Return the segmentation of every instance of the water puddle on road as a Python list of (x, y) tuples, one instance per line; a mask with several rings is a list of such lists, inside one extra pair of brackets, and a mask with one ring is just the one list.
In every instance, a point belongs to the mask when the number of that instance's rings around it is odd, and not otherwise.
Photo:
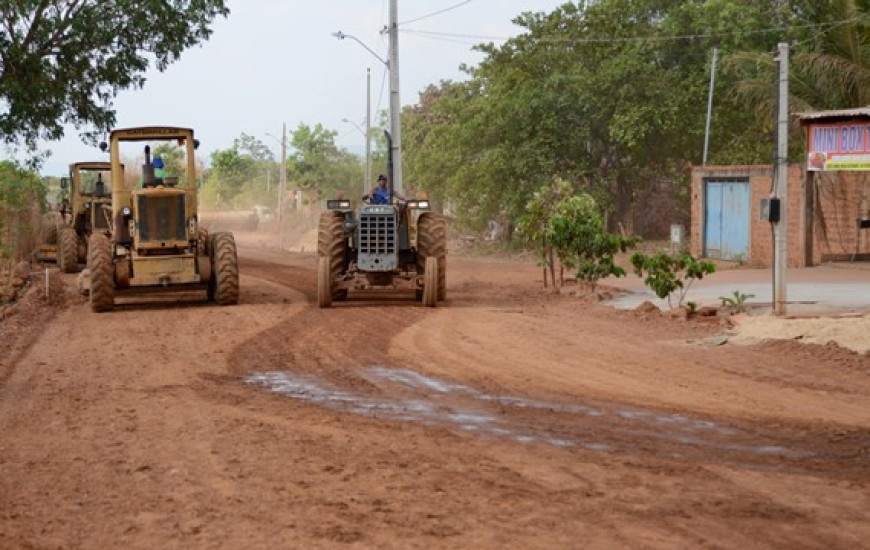
[(731, 427), (683, 415), (661, 413), (645, 409), (574, 403), (558, 403), (513, 396), (491, 394), (466, 385), (423, 375), (409, 369), (372, 366), (359, 371), (358, 376), (371, 391), (342, 389), (312, 376), (282, 371), (255, 373), (245, 379), (246, 383), (302, 401), (319, 405), (337, 411), (448, 428), (478, 435), (505, 438), (520, 442), (540, 442), (561, 447), (575, 447), (602, 452), (632, 450), (644, 441), (659, 445), (663, 442), (672, 456), (686, 456), (697, 450), (765, 456), (798, 457), (807, 455), (768, 441), (756, 442), (757, 438)]

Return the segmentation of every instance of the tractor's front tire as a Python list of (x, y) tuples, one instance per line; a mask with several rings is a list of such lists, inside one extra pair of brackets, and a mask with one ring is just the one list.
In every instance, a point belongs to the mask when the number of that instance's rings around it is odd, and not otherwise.
[(422, 293), (422, 305), (426, 307), (434, 307), (436, 306), (439, 289), (438, 259), (430, 255), (425, 261), (424, 285)]
[(329, 261), (329, 258), (322, 256), (318, 258), (317, 269), (317, 300), (319, 308), (328, 308), (332, 305), (333, 297), (332, 279)]
[(442, 215), (430, 212), (424, 212), (418, 220), (417, 233), (418, 272), (428, 273), (425, 266), (429, 257), (437, 258), (438, 268), (438, 289), (437, 300), (442, 301), (446, 299), (446, 268), (447, 264), (446, 257), (447, 252), (446, 235), (446, 221)]
[[(326, 258), (330, 281), (329, 286), (331, 295), (330, 302), (347, 300), (348, 289), (336, 288), (334, 281), (338, 279), (345, 270), (345, 258), (347, 250), (347, 242), (342, 225), (344, 218), (344, 213), (337, 211), (326, 211), (321, 213), (318, 229), (318, 290), (320, 283), (320, 258)], [(326, 305), (320, 307), (330, 307)]]
[(238, 303), (239, 295), (239, 281), (237, 251), (233, 235), (226, 232), (218, 232), (209, 236), (209, 244), (208, 248), (211, 254), (212, 270), (212, 277), (209, 283), (208, 292), (209, 298), (219, 305), (233, 305)]
[(90, 236), (88, 247), (88, 266), (90, 274), (90, 299), (91, 309), (95, 312), (103, 312), (112, 310), (114, 306), (114, 269), (111, 245), (108, 239), (105, 235), (95, 233)]
[(57, 229), (58, 233), (58, 264), (62, 272), (67, 273), (73, 273), (78, 271), (78, 235), (73, 227), (65, 224), (60, 224)]

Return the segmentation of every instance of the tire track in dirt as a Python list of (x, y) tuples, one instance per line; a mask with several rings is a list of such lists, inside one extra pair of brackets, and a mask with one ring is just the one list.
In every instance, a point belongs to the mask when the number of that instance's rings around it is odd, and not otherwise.
[[(812, 472), (837, 476), (868, 475), (868, 466), (855, 458), (870, 446), (870, 433), (850, 431), (850, 436), (835, 441), (816, 427), (801, 425), (769, 427), (759, 423), (610, 400), (600, 395), (576, 396), (524, 392), (514, 393), (510, 386), (501, 386), (498, 364), (511, 373), (511, 359), (535, 361), (539, 358), (523, 356), (529, 345), (518, 335), (539, 333), (547, 323), (547, 317), (514, 315), (514, 304), (499, 309), (486, 304), (483, 313), (457, 312), (458, 307), (426, 312), (411, 300), (401, 306), (353, 299), (330, 309), (318, 309), (312, 305), (236, 349), (231, 358), (233, 373), (256, 384), (346, 414), (354, 411), (389, 422), (404, 421), (492, 436), (501, 435), (520, 441), (543, 440), (562, 446), (679, 461), (729, 465), (744, 468), (781, 468), (796, 472)], [(465, 365), (471, 365), (472, 380), (489, 380), (482, 388), (470, 385), (467, 377), (453, 378)], [(424, 350), (428, 354), (439, 354), (434, 364), (421, 364), (419, 355), (408, 350)], [(258, 277), (277, 279), (267, 263), (256, 264)], [(623, 348), (622, 360), (642, 353)], [(296, 270), (297, 279), (313, 284), (313, 275), (303, 276)], [(501, 334), (496, 350), (487, 334)], [(606, 325), (595, 330), (601, 335), (615, 332)], [(478, 319), (482, 326), (464, 324), (470, 319)], [(485, 355), (494, 353), (499, 357), (494, 361)], [(666, 345), (662, 357), (673, 351)], [(474, 300), (463, 305), (475, 308)], [(419, 331), (419, 322), (428, 328)], [(505, 339), (504, 333), (517, 335)]]

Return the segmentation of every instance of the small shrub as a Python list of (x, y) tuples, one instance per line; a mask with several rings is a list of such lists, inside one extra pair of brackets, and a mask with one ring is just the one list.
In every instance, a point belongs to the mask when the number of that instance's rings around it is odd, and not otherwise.
[(744, 313), (746, 310), (746, 301), (751, 298), (756, 297), (752, 294), (742, 293), (737, 290), (734, 290), (731, 297), (719, 297), (720, 300), (723, 307), (728, 307), (739, 313)]
[(667, 299), (669, 307), (674, 308), (671, 297), (675, 292), (679, 292), (677, 307), (681, 306), (689, 289), (694, 281), (702, 279), (706, 275), (715, 272), (715, 265), (709, 261), (700, 261), (687, 252), (675, 256), (665, 252), (649, 255), (638, 252), (631, 256), (630, 261), (634, 269), (635, 274), (641, 277), (645, 276), (644, 283), (661, 299)]

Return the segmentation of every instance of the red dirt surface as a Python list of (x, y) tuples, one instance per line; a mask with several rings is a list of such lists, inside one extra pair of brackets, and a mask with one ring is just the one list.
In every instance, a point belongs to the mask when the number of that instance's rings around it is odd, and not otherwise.
[(217, 308), (193, 293), (180, 301), (129, 301), (107, 314), (94, 314), (74, 292), (75, 275), (66, 275), (67, 299), (62, 309), (39, 308), (35, 299), (17, 315), (29, 331), (11, 328), (16, 314), (0, 322), (0, 337), (5, 338), (0, 371), (0, 548), (819, 548), (865, 548), (870, 537), (870, 357), (835, 346), (779, 341), (748, 345), (722, 344), (723, 325), (613, 309), (578, 297), (541, 291), (539, 270), (532, 265), (449, 256), (447, 302), (434, 309), (421, 308), (409, 294), (397, 292), (381, 299), (358, 295), (325, 311), (316, 308), (313, 254), (276, 252), (242, 245), (240, 305)]

